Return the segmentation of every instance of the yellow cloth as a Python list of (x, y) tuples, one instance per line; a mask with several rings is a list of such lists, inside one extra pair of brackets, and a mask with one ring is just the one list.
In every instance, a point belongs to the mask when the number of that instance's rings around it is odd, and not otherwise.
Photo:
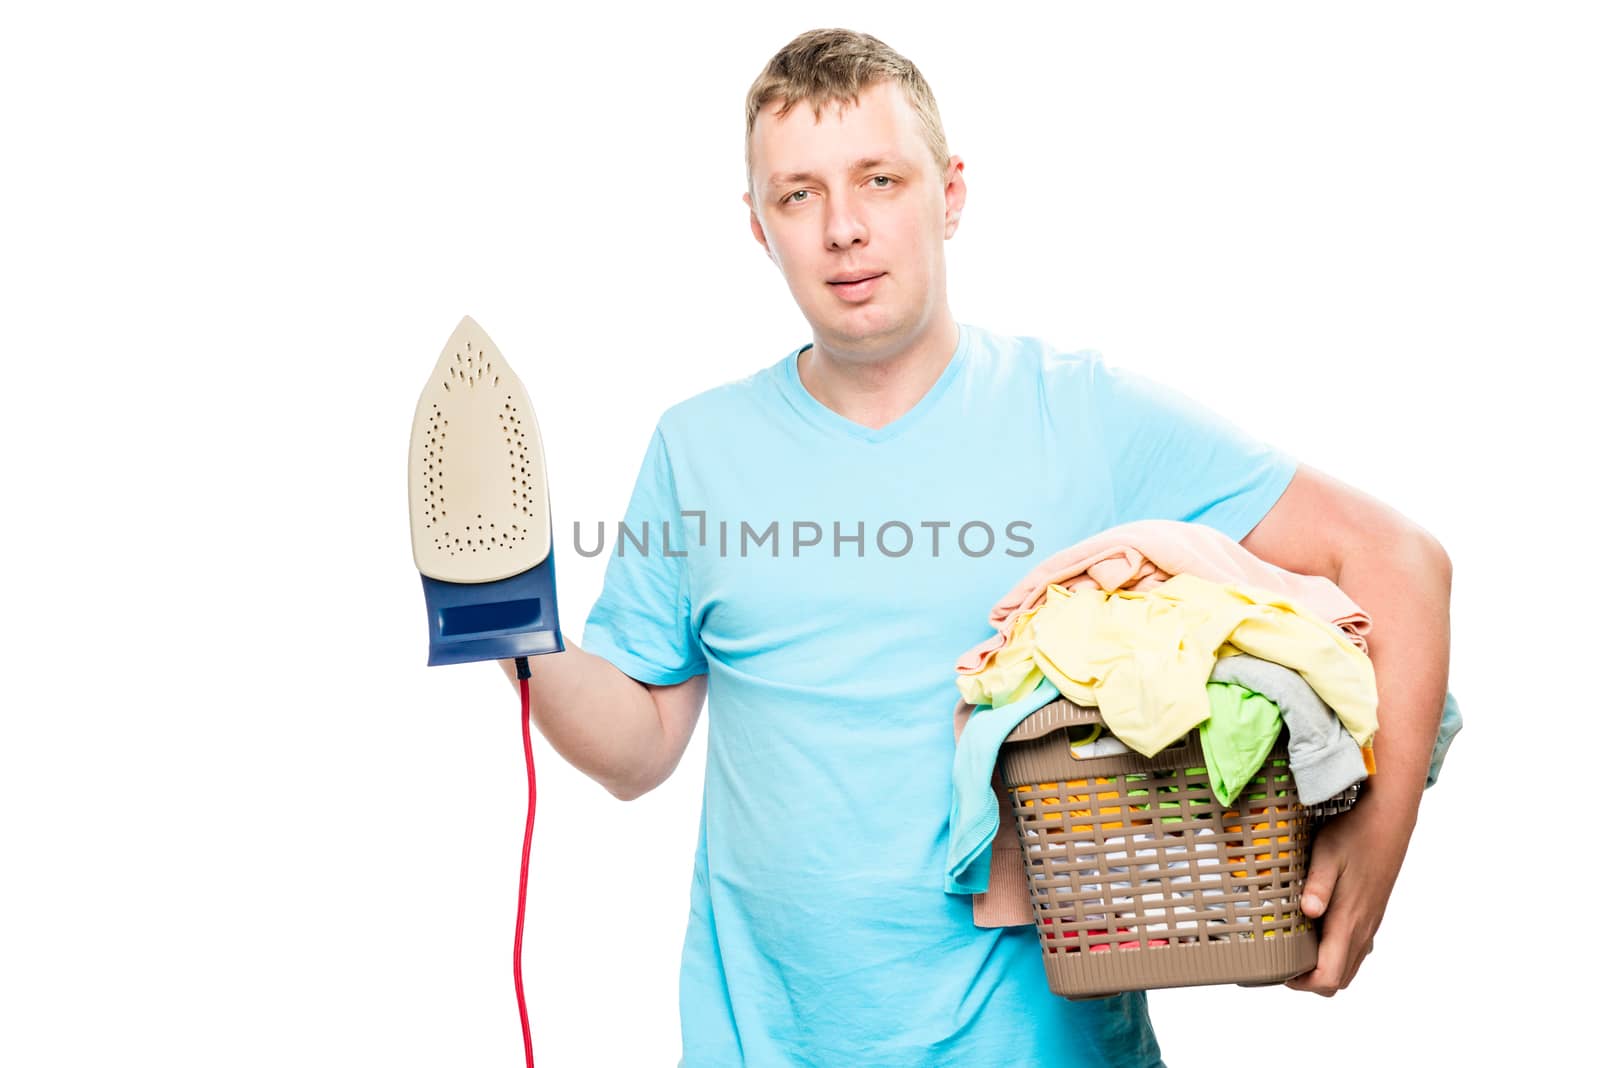
[(961, 695), (969, 704), (1000, 706), (1028, 693), (1046, 676), (1064, 696), (1083, 705), (1097, 705), (1110, 730), (1133, 750), (1150, 757), (1188, 732), (1211, 714), (1206, 684), (1218, 658), (1245, 652), (1298, 671), (1339, 717), (1359, 747), (1368, 746), (1377, 728), (1377, 691), (1372, 662), (1333, 625), (1305, 613), (1285, 596), (1254, 587), (1220, 584), (1181, 573), (1145, 591), (1082, 589), (1073, 591), (1051, 584), (1040, 604), (1016, 617), (1008, 642), (981, 673), (956, 676)]

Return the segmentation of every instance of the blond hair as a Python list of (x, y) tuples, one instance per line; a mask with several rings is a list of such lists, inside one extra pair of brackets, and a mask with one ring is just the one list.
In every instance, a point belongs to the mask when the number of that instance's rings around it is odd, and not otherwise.
[(746, 100), (745, 159), (748, 185), (753, 181), (751, 146), (753, 130), (760, 111), (774, 99), (784, 101), (776, 114), (780, 119), (800, 101), (808, 101), (820, 121), (824, 107), (832, 103), (859, 105), (859, 93), (884, 80), (899, 82), (922, 127), (940, 177), (948, 167), (950, 157), (935, 98), (923, 75), (911, 61), (871, 35), (838, 28), (812, 30), (797, 36), (774, 55), (749, 89)]

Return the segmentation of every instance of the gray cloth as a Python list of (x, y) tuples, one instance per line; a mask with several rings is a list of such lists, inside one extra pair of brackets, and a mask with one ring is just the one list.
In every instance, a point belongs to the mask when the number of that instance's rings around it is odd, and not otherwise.
[(1326, 800), (1368, 775), (1360, 749), (1333, 711), (1296, 670), (1247, 654), (1219, 658), (1210, 677), (1211, 681), (1236, 683), (1264, 696), (1276, 704), (1289, 734), (1288, 757), (1301, 803), (1312, 804)]

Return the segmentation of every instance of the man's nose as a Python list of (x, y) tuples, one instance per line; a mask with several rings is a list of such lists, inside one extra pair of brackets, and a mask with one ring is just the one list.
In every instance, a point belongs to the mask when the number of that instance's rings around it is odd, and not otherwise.
[(853, 197), (846, 194), (832, 198), (829, 202), (826, 223), (826, 237), (830, 248), (846, 248), (856, 244), (865, 244), (869, 237), (864, 217)]

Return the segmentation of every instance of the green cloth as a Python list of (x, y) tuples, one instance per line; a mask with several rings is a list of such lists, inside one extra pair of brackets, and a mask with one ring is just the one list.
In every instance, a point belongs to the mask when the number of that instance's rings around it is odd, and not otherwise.
[(1278, 707), (1270, 699), (1236, 683), (1207, 682), (1210, 718), (1198, 724), (1198, 731), (1213, 792), (1222, 804), (1230, 805), (1263, 764), (1278, 736), (1282, 721)]

